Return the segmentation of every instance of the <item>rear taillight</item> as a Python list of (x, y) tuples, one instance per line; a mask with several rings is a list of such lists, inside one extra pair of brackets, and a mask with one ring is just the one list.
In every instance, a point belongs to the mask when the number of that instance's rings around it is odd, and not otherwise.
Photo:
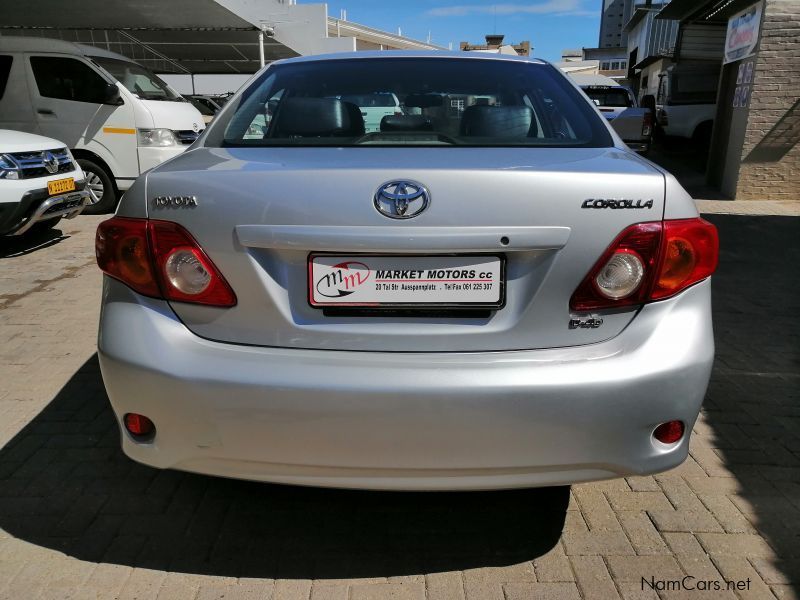
[(644, 223), (633, 225), (624, 230), (604, 253), (575, 291), (570, 301), (571, 310), (580, 312), (636, 305), (673, 296), (684, 289), (710, 276), (716, 269), (718, 258), (718, 239), (716, 227), (702, 218)]
[(651, 135), (653, 123), (653, 117), (652, 112), (648, 110), (644, 115), (643, 119), (642, 132), (642, 137), (648, 137)]
[(231, 288), (194, 238), (181, 226), (172, 222), (115, 217), (99, 224), (96, 237), (96, 254), (98, 265), (106, 274), (121, 281), (139, 293), (148, 296), (174, 301), (222, 307), (235, 306), (236, 298)]

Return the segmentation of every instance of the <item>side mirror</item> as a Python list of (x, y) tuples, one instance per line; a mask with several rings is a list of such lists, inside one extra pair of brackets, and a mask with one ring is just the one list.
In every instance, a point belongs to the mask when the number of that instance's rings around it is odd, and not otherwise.
[(107, 105), (121, 105), (124, 103), (120, 94), (118, 88), (116, 84), (108, 83), (103, 91), (103, 103)]

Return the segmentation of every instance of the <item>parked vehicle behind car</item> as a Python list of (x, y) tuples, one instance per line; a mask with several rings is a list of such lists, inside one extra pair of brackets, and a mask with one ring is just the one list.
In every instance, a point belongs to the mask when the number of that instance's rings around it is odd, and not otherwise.
[(601, 75), (591, 75), (571, 74), (571, 76), (598, 108), (604, 117), (631, 149), (642, 154), (648, 153), (652, 142), (654, 112), (646, 107), (640, 107), (633, 92), (629, 89), (620, 85), (612, 79)]
[(71, 219), (81, 213), (89, 200), (85, 177), (80, 167), (64, 144), (56, 140), (26, 133), (0, 129), (0, 236), (21, 235), (27, 232), (37, 232), (55, 227), (62, 218)]
[[(504, 55), (396, 51), (305, 57), (272, 63), (235, 96), (190, 151), (142, 176), (123, 198), (116, 216), (98, 226), (96, 252), (104, 276), (98, 354), (106, 389), (121, 429), (122, 447), (131, 458), (150, 465), (229, 477), (309, 485), (385, 489), (485, 489), (554, 485), (663, 471), (683, 462), (708, 381), (714, 356), (709, 283), (718, 258), (716, 228), (699, 217), (693, 201), (672, 176), (634, 154), (566, 75), (544, 61)], [(368, 132), (361, 107), (350, 99), (388, 93), (419, 113), (383, 116), (379, 131)]]
[(716, 109), (716, 100), (721, 66), (719, 61), (684, 61), (670, 66), (660, 77), (656, 103), (657, 108), (656, 115), (658, 125), (665, 136), (692, 139), (698, 147), (706, 148), (710, 142)]
[(196, 139), (203, 127), (202, 117), (196, 109), (149, 70), (121, 55), (98, 48), (53, 39), (4, 36), (0, 37), (0, 81), (7, 82), (0, 92), (0, 126), (59, 139), (65, 143), (85, 173), (91, 200), (86, 213), (113, 211), (121, 193), (128, 189), (139, 174), (182, 152)]

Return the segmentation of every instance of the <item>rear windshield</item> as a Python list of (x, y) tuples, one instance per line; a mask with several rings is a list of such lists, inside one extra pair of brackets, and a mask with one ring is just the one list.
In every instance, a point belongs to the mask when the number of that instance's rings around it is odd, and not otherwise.
[(260, 75), (209, 130), (205, 146), (451, 146), (611, 147), (613, 142), (601, 119), (583, 96), (551, 65), (515, 61), (469, 58), (372, 58), (286, 63), (273, 66)]
[(626, 89), (602, 88), (583, 88), (588, 97), (598, 106), (605, 107), (631, 107), (633, 103), (629, 94)]

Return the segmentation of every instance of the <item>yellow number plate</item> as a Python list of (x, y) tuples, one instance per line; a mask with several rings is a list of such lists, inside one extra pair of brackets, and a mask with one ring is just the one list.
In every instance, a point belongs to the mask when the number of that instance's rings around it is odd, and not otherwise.
[(71, 191), (75, 190), (75, 182), (73, 178), (68, 178), (64, 179), (56, 180), (48, 182), (48, 191), (50, 195), (54, 195)]

